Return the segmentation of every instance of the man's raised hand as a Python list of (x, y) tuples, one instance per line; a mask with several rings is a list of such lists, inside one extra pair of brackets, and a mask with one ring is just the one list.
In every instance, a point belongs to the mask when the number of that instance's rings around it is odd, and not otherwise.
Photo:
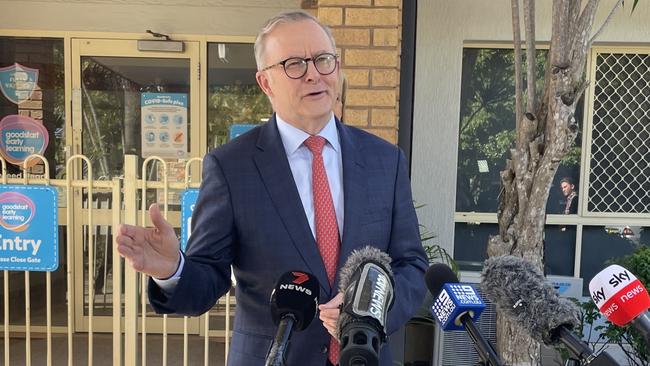
[(177, 269), (180, 261), (179, 241), (170, 223), (164, 219), (157, 204), (153, 203), (149, 209), (149, 214), (154, 227), (148, 228), (124, 224), (120, 225), (116, 240), (118, 253), (129, 261), (135, 270), (149, 275), (156, 278), (165, 279), (173, 276)]

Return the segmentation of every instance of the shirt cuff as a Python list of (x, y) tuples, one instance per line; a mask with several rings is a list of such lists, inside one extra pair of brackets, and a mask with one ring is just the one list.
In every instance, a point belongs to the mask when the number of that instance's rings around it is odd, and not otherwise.
[(159, 286), (164, 294), (168, 297), (172, 295), (180, 279), (182, 271), (184, 267), (185, 259), (181, 252), (180, 257), (180, 262), (178, 266), (177, 271), (170, 277), (166, 279), (160, 279), (152, 277), (153, 281)]

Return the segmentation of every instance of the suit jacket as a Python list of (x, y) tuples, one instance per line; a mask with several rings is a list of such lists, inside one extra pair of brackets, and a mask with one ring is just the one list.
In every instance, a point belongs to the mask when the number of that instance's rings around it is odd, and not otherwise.
[[(269, 299), (278, 277), (290, 270), (310, 272), (316, 276), (321, 286), (320, 300), (324, 303), (337, 294), (338, 275), (333, 288), (328, 282), (325, 268), (302, 205), (273, 115), (269, 122), (212, 151), (204, 157), (202, 185), (192, 219), (193, 229), (186, 252), (185, 263), (179, 282), (171, 297), (166, 297), (152, 280), (149, 284), (149, 300), (157, 312), (198, 315), (208, 311), (231, 287), (230, 274), (231, 264), (237, 281), (236, 294), (237, 306), (228, 365), (262, 366), (276, 330), (270, 315)], [(395, 284), (395, 302), (388, 314), (386, 331), (389, 335), (406, 323), (422, 302), (425, 291), (423, 275), (428, 265), (419, 237), (419, 228), (413, 204), (405, 157), (398, 148), (364, 131), (336, 122), (342, 150), (344, 203), (344, 224), (339, 261), (339, 269), (353, 250), (370, 244), (391, 255)], [(293, 335), (287, 358), (287, 366), (310, 365), (322, 366), (326, 364), (329, 335), (319, 319), (315, 319), (306, 329)], [(383, 346), (380, 365), (392, 365), (389, 347)]]

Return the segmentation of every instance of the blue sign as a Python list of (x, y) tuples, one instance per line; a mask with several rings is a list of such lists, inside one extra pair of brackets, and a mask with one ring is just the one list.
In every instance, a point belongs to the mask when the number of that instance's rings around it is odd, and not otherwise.
[(199, 191), (198, 189), (188, 189), (183, 192), (181, 199), (181, 249), (184, 253), (191, 233), (192, 216), (196, 202), (198, 197)]
[(251, 130), (256, 127), (257, 127), (257, 125), (251, 124), (234, 124), (230, 126), (229, 136), (229, 140), (232, 140), (237, 137)]
[(58, 230), (57, 191), (54, 187), (42, 186), (0, 185), (0, 270), (37, 271), (53, 272), (58, 268)]
[(37, 85), (39, 73), (38, 69), (29, 68), (14, 62), (14, 65), (0, 68), (0, 90), (5, 97), (15, 104), (20, 104), (28, 100), (33, 93)]

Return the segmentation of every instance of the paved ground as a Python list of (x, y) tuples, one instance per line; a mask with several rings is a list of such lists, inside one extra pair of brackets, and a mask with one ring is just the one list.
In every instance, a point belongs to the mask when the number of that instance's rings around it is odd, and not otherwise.
[[(113, 365), (112, 334), (95, 334), (93, 345), (93, 365), (100, 366), (108, 366)], [(167, 365), (172, 366), (178, 366), (183, 365), (183, 335), (168, 335), (168, 352)], [(162, 365), (162, 335), (147, 335), (147, 365)], [(190, 336), (188, 344), (188, 365), (204, 365), (204, 337)], [(31, 349), (31, 365), (35, 366), (46, 365), (46, 341), (44, 335), (32, 335)], [(52, 365), (67, 365), (67, 334), (57, 334), (52, 337), (53, 349)], [(26, 365), (25, 350), (25, 340), (24, 335), (18, 335), (10, 339), (10, 365)], [(74, 338), (74, 365), (88, 365), (88, 340), (86, 334), (76, 334)], [(224, 366), (224, 342), (211, 339), (209, 343), (209, 366)], [(4, 340), (0, 337), (0, 364), (4, 363)]]

